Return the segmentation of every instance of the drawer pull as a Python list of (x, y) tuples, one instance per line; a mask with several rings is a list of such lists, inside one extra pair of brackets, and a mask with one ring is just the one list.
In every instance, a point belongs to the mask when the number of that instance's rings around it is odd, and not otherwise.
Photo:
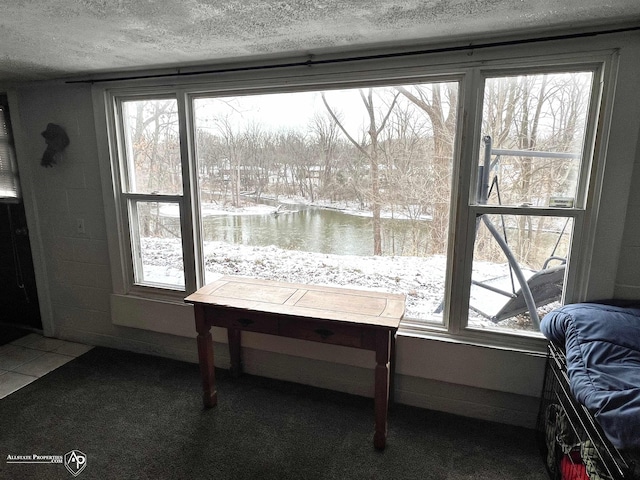
[(238, 321), (242, 326), (246, 327), (254, 323), (254, 321), (250, 319), (242, 318), (244, 319), (239, 319)]
[(315, 334), (316, 333), (321, 336), (323, 340), (327, 340), (326, 339), (334, 334), (334, 332), (330, 330), (322, 328), (319, 328), (315, 330)]

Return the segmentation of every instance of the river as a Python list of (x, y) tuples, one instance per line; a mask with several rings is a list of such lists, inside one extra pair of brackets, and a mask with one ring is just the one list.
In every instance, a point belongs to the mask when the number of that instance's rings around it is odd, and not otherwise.
[[(286, 213), (259, 215), (215, 215), (205, 217), (203, 223), (205, 241), (212, 240), (252, 246), (263, 246), (274, 245), (283, 249), (345, 255), (373, 255), (372, 219), (325, 208), (291, 205)], [(406, 251), (413, 236), (411, 221), (383, 218), (381, 222), (384, 255), (400, 254)], [(429, 222), (420, 223), (421, 236), (424, 237)]]

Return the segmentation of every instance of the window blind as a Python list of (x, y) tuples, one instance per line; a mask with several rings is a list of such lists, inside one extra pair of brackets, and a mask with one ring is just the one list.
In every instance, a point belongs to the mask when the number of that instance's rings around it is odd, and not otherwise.
[(6, 203), (19, 201), (20, 197), (20, 190), (17, 166), (13, 144), (12, 134), (9, 119), (8, 112), (5, 106), (0, 105), (0, 202)]

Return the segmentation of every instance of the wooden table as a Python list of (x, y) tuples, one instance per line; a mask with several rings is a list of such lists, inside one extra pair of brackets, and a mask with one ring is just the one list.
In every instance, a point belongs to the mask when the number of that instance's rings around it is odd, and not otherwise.
[(395, 335), (404, 312), (405, 297), (401, 295), (350, 289), (296, 284), (229, 276), (225, 276), (188, 296), (185, 301), (194, 305), (199, 360), (204, 394), (203, 398), (205, 407), (214, 407), (218, 401), (215, 385), (213, 345), (210, 327), (227, 327), (232, 374), (237, 375), (241, 374), (241, 330), (371, 350), (375, 352), (376, 359), (374, 400), (375, 406), (375, 425), (374, 444), (377, 449), (384, 449), (386, 442), (388, 405), (395, 347)]

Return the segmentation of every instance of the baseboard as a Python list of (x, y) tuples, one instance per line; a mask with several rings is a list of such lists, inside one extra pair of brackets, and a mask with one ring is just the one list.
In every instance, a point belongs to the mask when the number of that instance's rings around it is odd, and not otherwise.
[(540, 398), (454, 384), (433, 380), (399, 375), (396, 379), (395, 400), (400, 403), (427, 409), (441, 411), (457, 415), (533, 429), (535, 428)]
[[(167, 344), (153, 343), (150, 341), (136, 340), (136, 339), (79, 330), (76, 328), (63, 328), (59, 330), (58, 338), (65, 340), (91, 345), (162, 357), (192, 363), (198, 363), (195, 339), (190, 339), (184, 338), (182, 342), (173, 341)], [(223, 348), (227, 345), (221, 345), (221, 349), (216, 350), (216, 357), (222, 368), (228, 368), (229, 362), (228, 352), (225, 360), (224, 356), (218, 355), (218, 350), (222, 353)]]

